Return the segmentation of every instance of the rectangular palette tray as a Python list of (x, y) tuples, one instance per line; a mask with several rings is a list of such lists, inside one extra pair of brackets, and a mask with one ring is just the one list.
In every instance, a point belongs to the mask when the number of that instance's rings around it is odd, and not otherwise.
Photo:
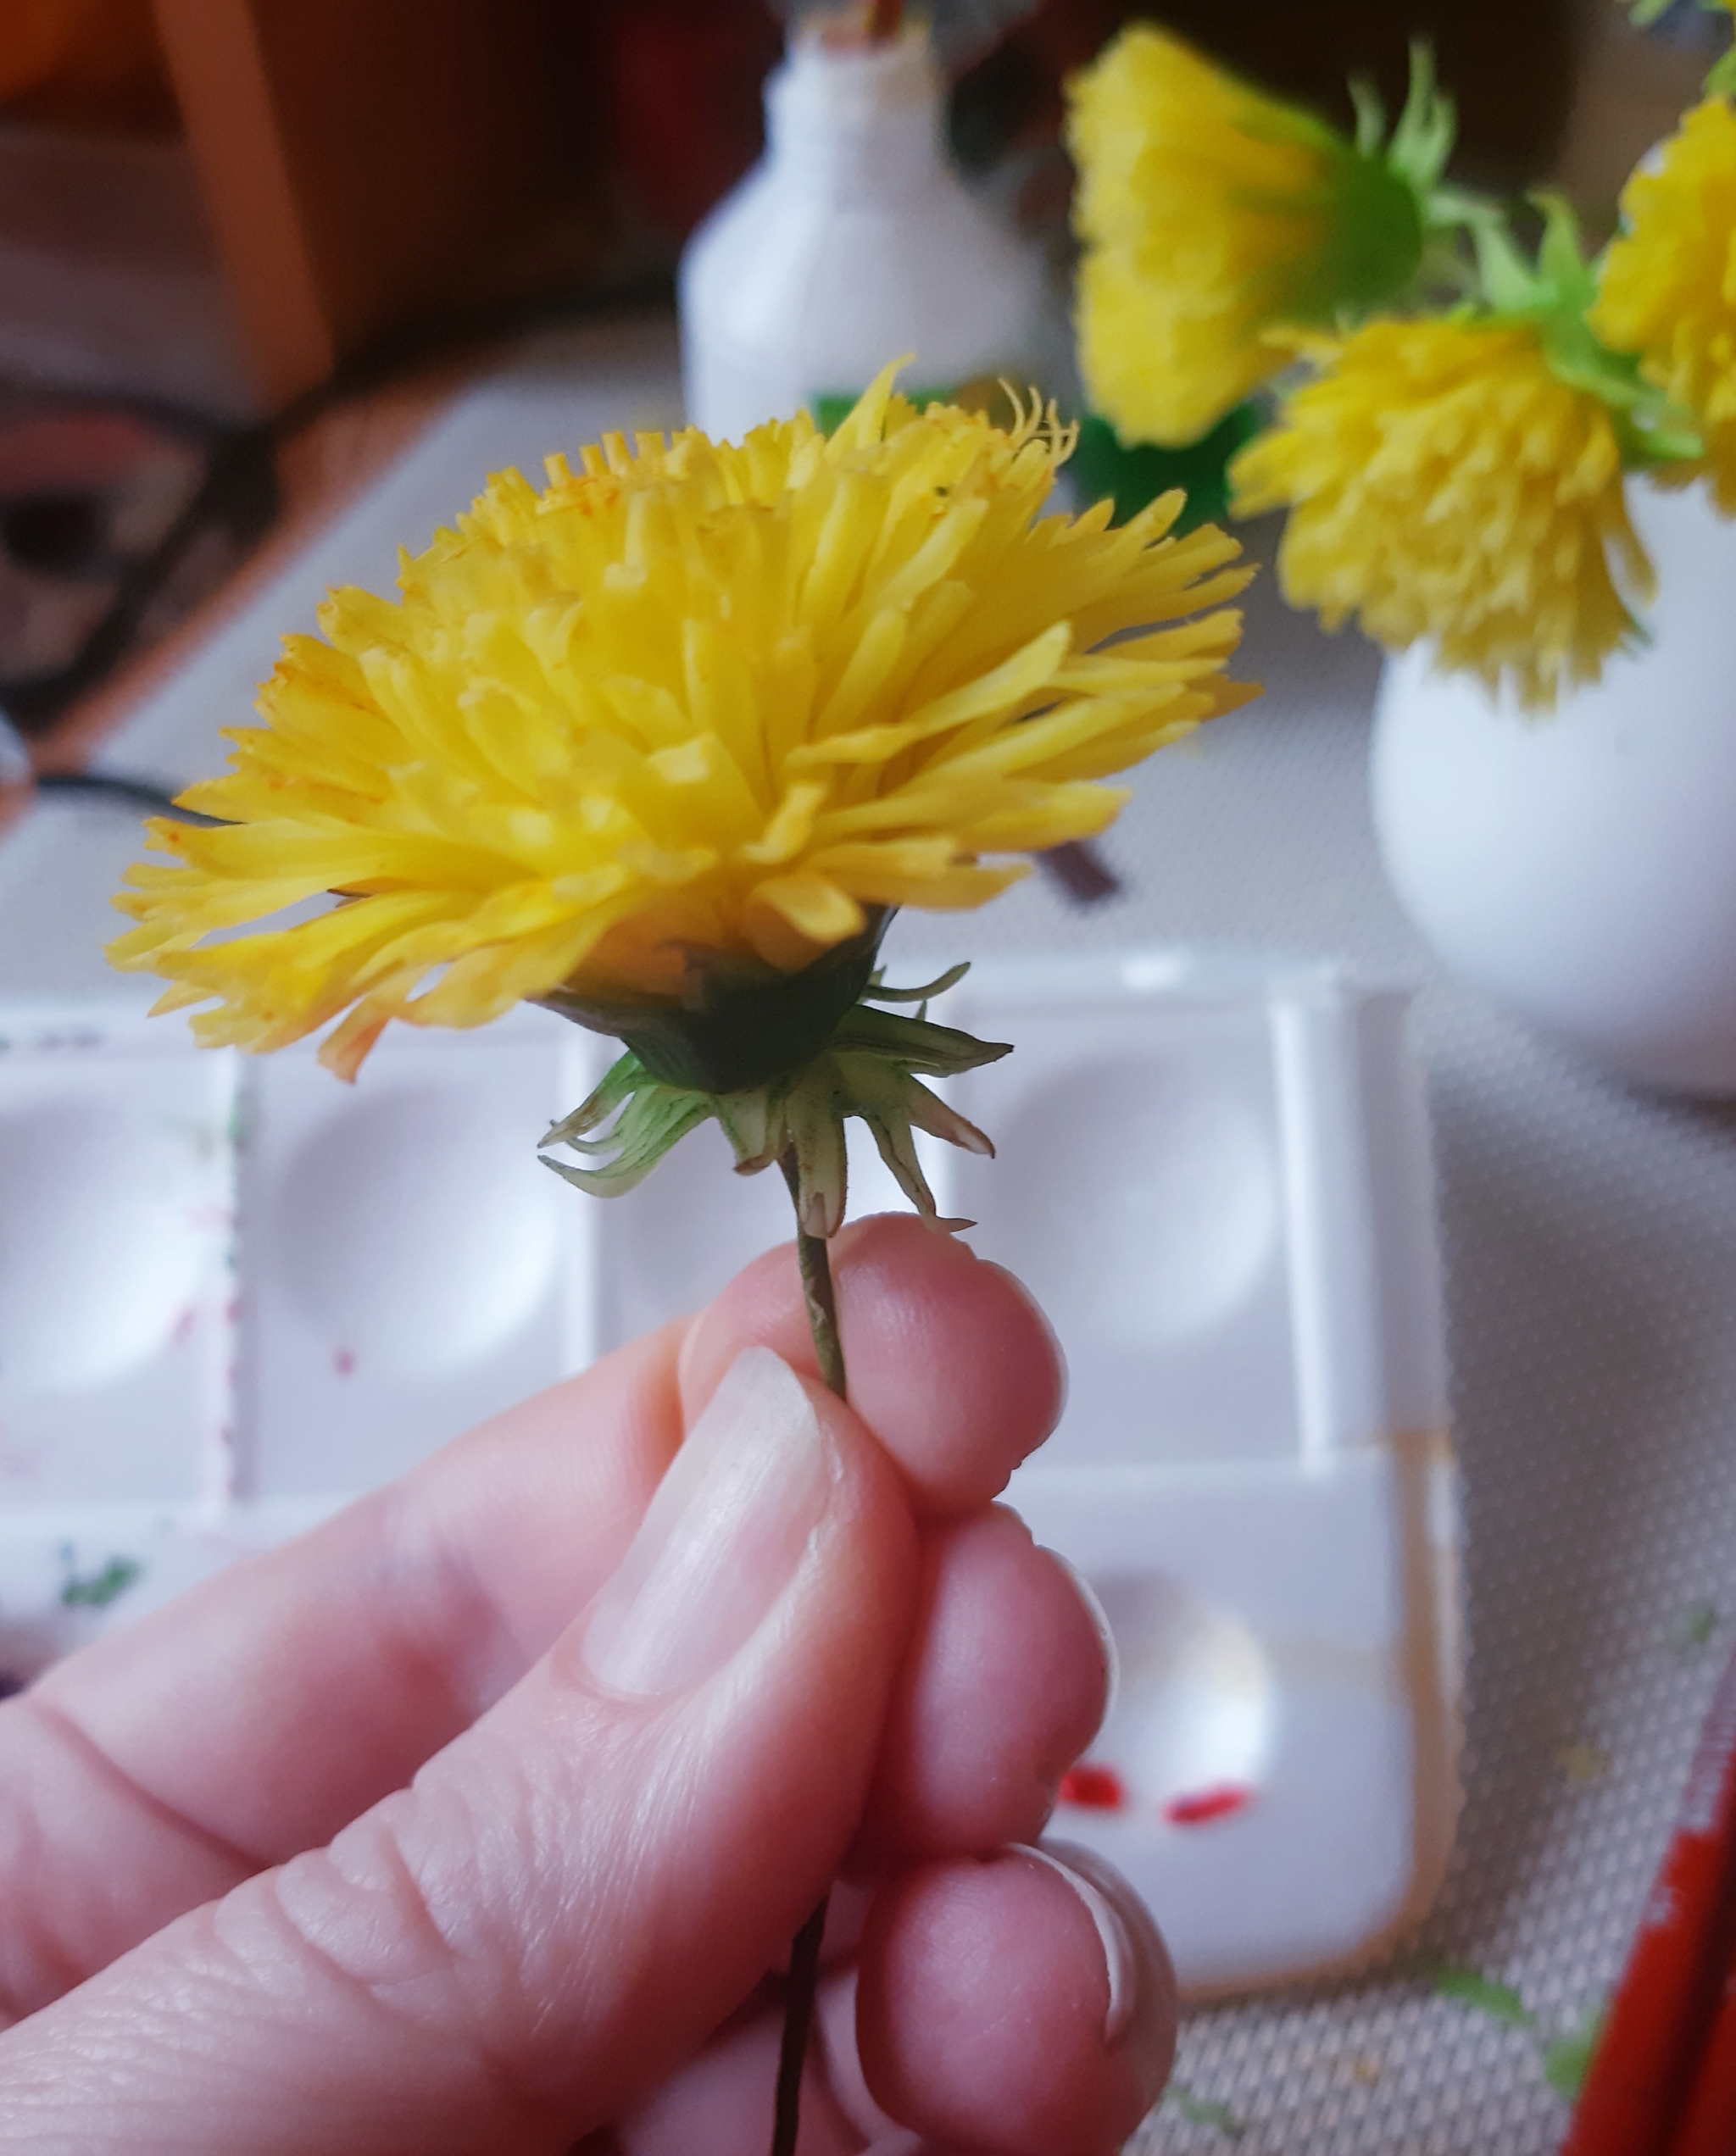
[[(973, 1219), (972, 1243), (1021, 1275), (1046, 1305), (1068, 1356), (1071, 1387), (1060, 1429), (1009, 1493), (1035, 1530), (1092, 1579), (1116, 1633), (1120, 1684), (1107, 1725), (1066, 1786), (1051, 1831), (1101, 1849), (1147, 1896), (1190, 1992), (1238, 1990), (1363, 1962), (1427, 1905), (1444, 1868), (1456, 1806), (1458, 1659), (1453, 1492), (1427, 1119), (1398, 995), (1362, 989), (1333, 964), (1258, 953), (1155, 949), (982, 964), (932, 1015), (1017, 1046), (1015, 1055), (954, 1082), (949, 1097), (997, 1142), (993, 1164), (923, 1142), (942, 1210)], [(183, 1025), (120, 1001), (0, 1008), (0, 1675), (25, 1679), (70, 1647), (395, 1475), (470, 1425), (709, 1297), (750, 1256), (790, 1234), (781, 1179), (737, 1177), (715, 1126), (692, 1134), (635, 1193), (604, 1204), (575, 1194), (537, 1164), (535, 1142), (600, 1076), (614, 1046), (535, 1010), (465, 1036), (394, 1029), (349, 1089), (299, 1048), (259, 1059), (193, 1050)], [(863, 1131), (851, 1126), (852, 1214), (904, 1205)]]

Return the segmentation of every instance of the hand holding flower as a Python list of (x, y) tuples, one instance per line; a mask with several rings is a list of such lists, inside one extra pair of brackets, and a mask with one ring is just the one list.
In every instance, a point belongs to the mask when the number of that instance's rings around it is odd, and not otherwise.
[(910, 1220), (876, 1220), (846, 1231), (837, 1253), (855, 1411), (820, 1389), (788, 1249), (760, 1260), (713, 1306), (481, 1429), (299, 1542), (241, 1566), (69, 1661), (1, 1710), (0, 1797), (8, 1923), (0, 1983), (14, 2025), (0, 2040), (0, 2146), (42, 2156), (515, 2153), (681, 2156), (765, 2148), (782, 1942), (842, 1864), (851, 1880), (824, 1975), (804, 2146), (854, 2151), (894, 2129), (1032, 2156), (1107, 2156), (1157, 2093), (1174, 2037), (1170, 1975), (1148, 1923), (1125, 1890), (1007, 1848), (1038, 1835), (1060, 1772), (1088, 1738), (1104, 1698), (1103, 1642), (1066, 1574), (989, 1501), (1055, 1414), (1060, 1378), (1043, 1326), (1006, 1276)]

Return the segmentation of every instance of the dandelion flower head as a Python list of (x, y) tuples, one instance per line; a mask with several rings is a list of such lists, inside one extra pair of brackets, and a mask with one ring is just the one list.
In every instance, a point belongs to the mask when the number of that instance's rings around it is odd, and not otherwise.
[(1650, 595), (1650, 568), (1626, 514), (1619, 442), (1607, 404), (1552, 371), (1536, 326), (1523, 322), (1377, 320), (1348, 336), (1302, 341), (1318, 376), (1288, 397), (1278, 425), (1242, 452), (1232, 470), (1238, 514), (1291, 508), (1277, 565), (1290, 603), (1316, 608), (1329, 629), (1355, 615), (1368, 635), (1392, 648), (1429, 637), (1443, 667), (1477, 673), (1493, 692), (1509, 683), (1526, 708), (1549, 708), (1562, 686), (1595, 678), (1603, 660), (1634, 628), (1617, 583), (1618, 568), (1636, 597)]
[[(1234, 542), (1210, 527), (1171, 540), (1179, 495), (1110, 531), (1108, 503), (1076, 518), (1038, 516), (1071, 436), (1035, 408), (1009, 431), (953, 407), (918, 410), (893, 393), (889, 368), (830, 439), (804, 414), (719, 446), (695, 431), (586, 449), (577, 472), (554, 458), (543, 492), (509, 470), (402, 572), (397, 603), (352, 589), (332, 593), (320, 614), (323, 637), (292, 636), (261, 696), (262, 725), (233, 730), (231, 770), (182, 797), (220, 825), (152, 824), (159, 860), (134, 867), (118, 905), (135, 920), (110, 959), (170, 980), (159, 1009), (214, 1003), (192, 1019), (200, 1040), (267, 1050), (337, 1021), (321, 1057), (350, 1076), (389, 1021), (470, 1026), (552, 992), (676, 997), (696, 952), (793, 975), (863, 931), (875, 909), (975, 907), (1025, 871), (1018, 855), (1102, 831), (1126, 797), (1101, 781), (1255, 692), (1224, 678), (1240, 619), (1220, 605), (1246, 581)], [(270, 917), (328, 892), (338, 903), (287, 926)]]
[(1353, 144), (1313, 115), (1246, 85), (1162, 30), (1134, 24), (1070, 86), (1069, 145), (1080, 174), (1074, 220), (1083, 244), (1077, 307), (1080, 363), (1092, 402), (1125, 440), (1178, 446), (1193, 442), (1287, 363), (1263, 334), (1275, 322), (1327, 325), (1341, 308), (1377, 303), (1405, 285), (1420, 261), (1422, 228), (1416, 192), (1380, 155)]
[(1727, 97), (1713, 95), (1689, 111), (1661, 152), (1655, 169), (1640, 169), (1629, 181), (1622, 196), (1624, 228), (1608, 249), (1590, 321), (1595, 333), (1613, 349), (1638, 354), (1645, 375), (1694, 416), (1703, 433), (1706, 463), (1722, 511), (1736, 514), (1736, 114)]

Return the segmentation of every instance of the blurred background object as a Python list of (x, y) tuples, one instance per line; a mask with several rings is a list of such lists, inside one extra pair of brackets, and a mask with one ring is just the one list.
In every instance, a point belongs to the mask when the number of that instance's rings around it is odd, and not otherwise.
[[(999, 214), (977, 200), (945, 155), (944, 80), (926, 25), (915, 21), (877, 36), (864, 9), (815, 10), (791, 31), (787, 59), (765, 81), (766, 153), (702, 222), (682, 253), (678, 286), (684, 399), (689, 420), (715, 438), (737, 440), (750, 428), (808, 409), (825, 428), (836, 426), (891, 359), (911, 358), (901, 386), (912, 397), (989, 406), (1004, 400), (999, 383), (1045, 383), (1038, 351), (1045, 280), (1042, 256)], [(1057, 344), (1066, 348), (1064, 318), (1057, 308)]]
[[(8, 0), (0, 12), (0, 432), (29, 436), (0, 454), (6, 560), (0, 567), (0, 684), (36, 683), (12, 716), (36, 734), (60, 722), (117, 663), (225, 579), (285, 495), (291, 508), (333, 505), (370, 466), (353, 453), (304, 455), (301, 444), (337, 422), (333, 407), (547, 319), (668, 297), (682, 241), (760, 153), (762, 86), (801, 0)], [(1283, 8), (1227, 10), (1196, 0), (1136, 8), (1122, 0), (938, 0), (929, 12), (947, 86), (952, 158), (1002, 220), (1064, 260), (1071, 173), (1060, 145), (1063, 81), (1133, 14), (1160, 18), (1213, 55), (1346, 119), (1345, 75), (1365, 69), (1396, 103), (1410, 36), (1427, 34), (1461, 96), (1466, 176), (1517, 187), (1554, 172), (1600, 199), (1637, 130), (1661, 127), (1695, 32), (1687, 1), (1645, 36), (1604, 0), (1297, 0)], [(87, 438), (48, 488), (8, 475), (40, 453), (32, 392), (53, 439)], [(172, 559), (155, 565), (143, 531), (156, 516)], [(73, 650), (93, 622), (111, 624), (93, 651)], [(111, 425), (86, 399), (117, 399)], [(188, 459), (219, 459), (219, 484)]]
[(1682, 113), (1698, 100), (1705, 72), (1729, 37), (1728, 18), (1692, 0), (1677, 0), (1644, 31), (1633, 25), (1625, 8), (1604, 0), (1580, 0), (1583, 30), (1565, 121), (1549, 177), (1572, 199), (1594, 240), (1604, 238), (1615, 226), (1616, 197), (1635, 164), (1673, 131)]
[(60, 126), (172, 136), (179, 121), (155, 29), (151, 0), (9, 0), (0, 21), (0, 105), (15, 117)]

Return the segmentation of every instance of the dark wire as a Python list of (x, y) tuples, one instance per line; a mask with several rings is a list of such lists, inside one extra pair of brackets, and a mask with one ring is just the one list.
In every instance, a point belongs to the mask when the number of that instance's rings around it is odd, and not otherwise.
[[(341, 364), (333, 374), (256, 425), (210, 429), (205, 476), (165, 536), (127, 570), (108, 608), (73, 660), (53, 675), (0, 681), (0, 705), (19, 733), (40, 736), (78, 698), (104, 680), (135, 645), (147, 614), (201, 533), (214, 525), (227, 525), (246, 550), (274, 523), (280, 505), (275, 458), (280, 447), (326, 409), (471, 345), (491, 342), (564, 322), (581, 321), (671, 303), (673, 277), (660, 269), (596, 286), (574, 287), (424, 317), (388, 332)], [(132, 407), (189, 426), (191, 418), (140, 398)], [(129, 399), (70, 397), (68, 401), (118, 403)]]
[(80, 797), (164, 815), (176, 820), (200, 825), (214, 825), (223, 820), (178, 805), (166, 788), (142, 779), (91, 771), (39, 773), (34, 780), (34, 790), (39, 794)]

